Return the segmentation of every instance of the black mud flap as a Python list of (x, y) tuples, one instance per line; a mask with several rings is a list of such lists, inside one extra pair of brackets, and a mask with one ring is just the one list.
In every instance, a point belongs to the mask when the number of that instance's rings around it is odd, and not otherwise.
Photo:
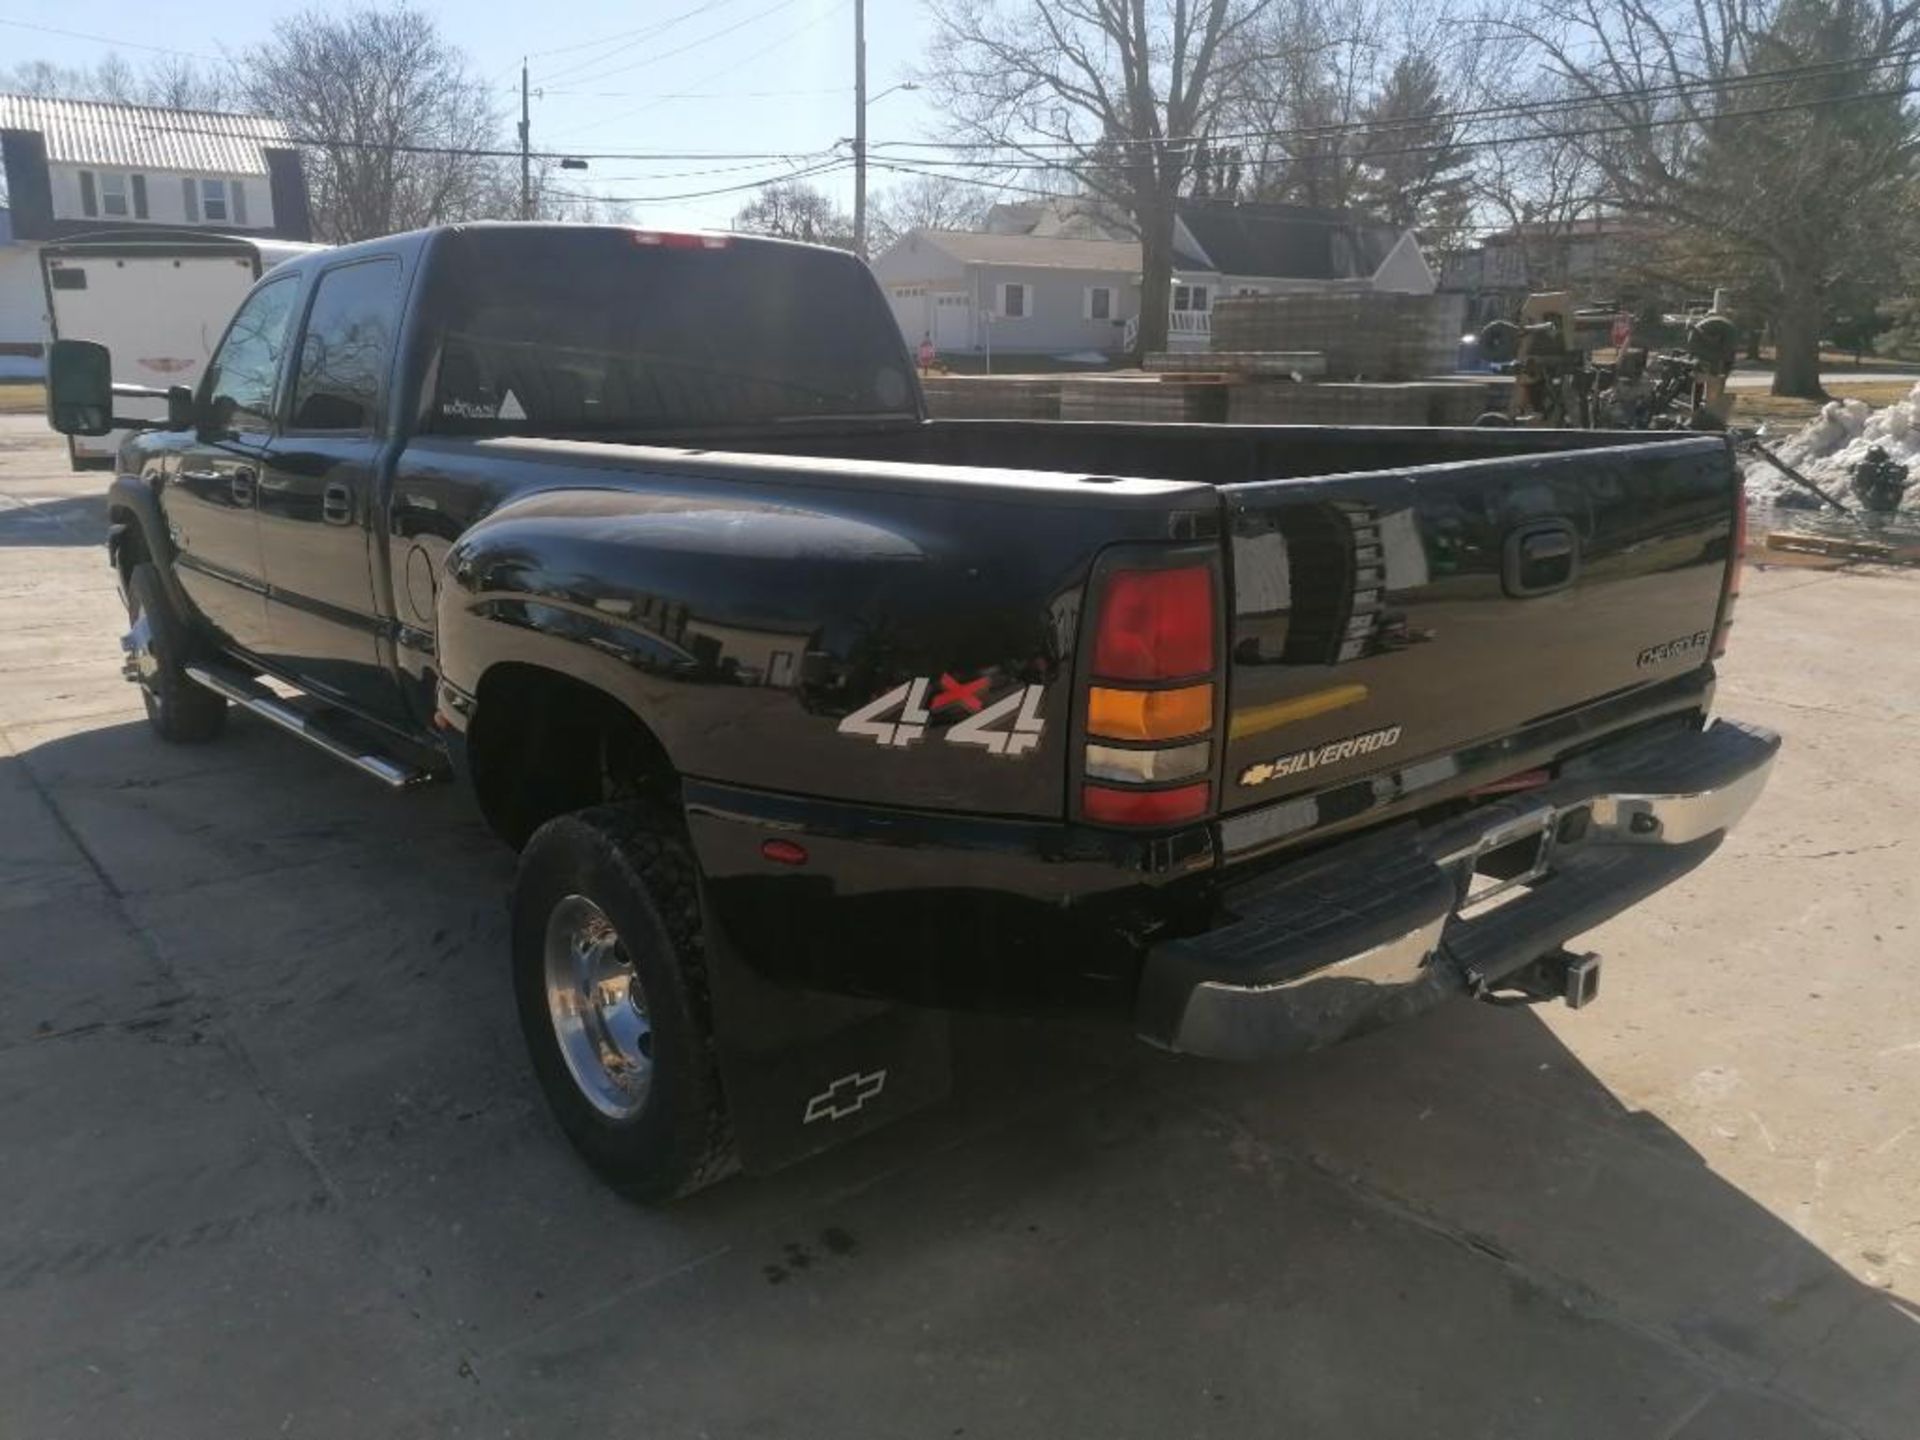
[(765, 1175), (946, 1099), (952, 1086), (950, 1019), (942, 1012), (792, 989), (765, 981), (737, 956), (709, 911), (707, 964), (719, 1065), (741, 1164), (750, 1173)]

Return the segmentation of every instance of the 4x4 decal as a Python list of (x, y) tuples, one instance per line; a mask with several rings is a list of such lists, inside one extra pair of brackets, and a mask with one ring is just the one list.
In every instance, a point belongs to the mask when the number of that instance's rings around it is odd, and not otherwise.
[(903, 748), (925, 738), (934, 713), (956, 707), (967, 712), (958, 722), (937, 733), (948, 743), (977, 746), (996, 756), (1017, 757), (1025, 755), (1038, 744), (1046, 725), (1038, 710), (1044, 687), (1037, 685), (1021, 686), (991, 701), (983, 697), (990, 675), (963, 682), (944, 672), (937, 679), (918, 677), (899, 685), (845, 717), (837, 728), (840, 734), (873, 740), (880, 745)]

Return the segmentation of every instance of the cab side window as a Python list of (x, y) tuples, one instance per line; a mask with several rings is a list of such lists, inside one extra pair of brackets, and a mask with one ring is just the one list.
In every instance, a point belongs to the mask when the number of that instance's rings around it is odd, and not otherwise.
[(257, 290), (243, 303), (210, 366), (206, 378), (207, 409), (218, 428), (237, 432), (271, 430), (276, 382), (289, 334), (299, 288), (298, 279), (290, 276)]
[(400, 264), (395, 259), (377, 259), (333, 269), (322, 276), (308, 316), (300, 351), (290, 428), (303, 431), (366, 431), (375, 428), (391, 357), (399, 305)]

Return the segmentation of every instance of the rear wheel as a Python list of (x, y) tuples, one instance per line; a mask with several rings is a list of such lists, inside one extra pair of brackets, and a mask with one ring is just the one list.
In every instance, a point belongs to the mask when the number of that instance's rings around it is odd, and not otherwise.
[(129, 672), (140, 686), (149, 721), (160, 738), (177, 743), (201, 743), (217, 737), (224, 728), (227, 706), (226, 699), (193, 683), (184, 672), (188, 651), (188, 631), (169, 601), (156, 568), (148, 561), (134, 566), (127, 583), (129, 631), (126, 641)]
[(555, 818), (536, 830), (523, 852), (512, 898), (512, 959), (518, 1015), (536, 1076), (563, 1131), (588, 1162), (619, 1190), (639, 1200), (658, 1201), (693, 1192), (737, 1168), (714, 1051), (696, 876), (692, 858), (672, 828), (638, 806), (608, 805)]

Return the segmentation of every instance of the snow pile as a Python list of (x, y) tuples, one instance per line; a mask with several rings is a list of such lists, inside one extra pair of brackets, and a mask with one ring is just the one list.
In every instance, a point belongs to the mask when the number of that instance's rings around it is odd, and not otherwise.
[[(1876, 411), (1861, 400), (1831, 401), (1801, 429), (1780, 443), (1763, 431), (1762, 438), (1785, 462), (1852, 506), (1856, 503), (1850, 487), (1852, 471), (1878, 445), (1892, 460), (1908, 466), (1912, 480), (1901, 502), (1901, 512), (1920, 514), (1920, 383), (1905, 398)], [(1744, 464), (1748, 493), (1755, 499), (1775, 500), (1788, 495), (1805, 498), (1807, 492), (1757, 456)]]

